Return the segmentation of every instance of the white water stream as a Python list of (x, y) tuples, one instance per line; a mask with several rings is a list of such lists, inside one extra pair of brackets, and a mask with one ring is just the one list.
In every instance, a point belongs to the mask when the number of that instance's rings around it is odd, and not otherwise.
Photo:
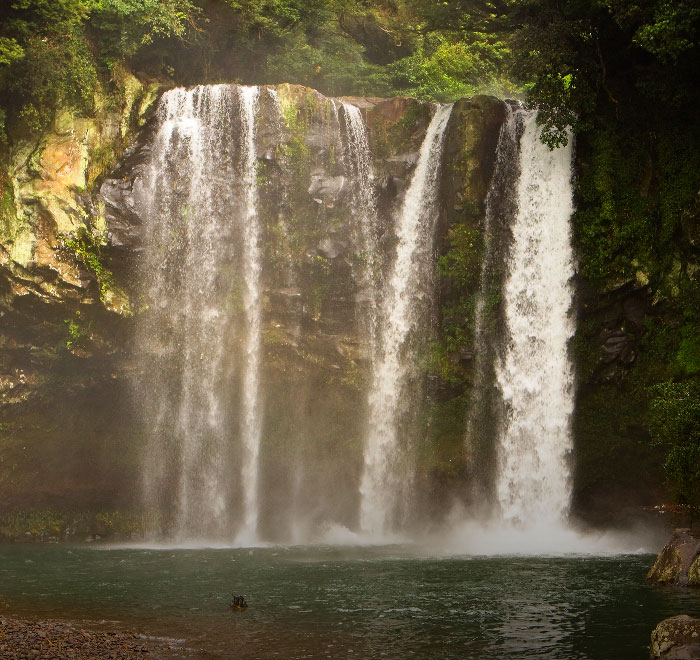
[(351, 179), (353, 194), (352, 206), (355, 234), (355, 240), (362, 258), (359, 267), (354, 268), (356, 280), (360, 291), (358, 297), (358, 316), (363, 335), (369, 346), (369, 354), (376, 360), (377, 305), (381, 286), (378, 249), (376, 234), (378, 220), (375, 199), (375, 188), (371, 153), (366, 126), (359, 108), (345, 101), (340, 101), (344, 113), (347, 138), (343, 143), (343, 159)]
[(242, 458), (241, 478), (243, 486), (245, 506), (244, 525), (238, 540), (250, 543), (256, 541), (259, 512), (259, 459), (262, 428), (260, 409), (260, 366), (262, 310), (261, 297), (262, 252), (261, 241), (261, 222), (257, 212), (258, 201), (255, 141), (255, 122), (259, 92), (257, 87), (240, 87), (241, 109), (242, 155), (243, 166), (242, 177), (244, 193), (243, 226), (243, 255), (244, 287), (243, 302), (246, 331), (244, 355), (241, 419), (240, 433), (244, 450)]
[[(257, 211), (255, 124), (258, 88), (224, 85), (172, 89), (163, 95), (158, 111), (159, 125), (139, 196), (146, 213), (146, 254), (143, 277), (148, 316), (140, 325), (139, 345), (148, 372), (137, 390), (145, 413), (147, 438), (143, 474), (143, 502), (149, 509), (167, 512), (163, 532), (172, 540), (231, 538), (236, 518), (236, 488), (244, 483), (244, 529), (250, 541), (255, 536), (258, 514), (258, 472), (260, 435), (259, 382), (261, 308), (261, 229)], [(232, 458), (228, 407), (231, 341), (243, 344), (240, 431), (243, 452), (238, 462)], [(237, 323), (235, 278), (223, 276), (241, 269), (243, 323)], [(242, 328), (236, 338), (233, 327)]]
[(431, 246), (436, 217), (437, 184), (444, 138), (452, 107), (448, 105), (437, 109), (430, 123), (420, 151), (418, 162), (398, 215), (396, 231), (398, 241), (391, 272), (386, 283), (379, 322), (379, 354), (372, 370), (372, 378), (368, 394), (368, 422), (364, 453), (364, 467), (361, 479), (360, 527), (363, 533), (375, 536), (391, 534), (395, 524), (394, 516), (401, 490), (401, 480), (409, 478), (398, 469), (404, 450), (398, 436), (398, 414), (406, 376), (411, 365), (411, 356), (406, 349), (406, 341), (416, 322), (416, 301), (427, 293), (425, 287), (431, 276)]
[(535, 111), (519, 110), (523, 126), (519, 154), (520, 173), (517, 185), (517, 212), (512, 225), (512, 242), (503, 292), (506, 332), (504, 353), (496, 365), (496, 380), (504, 405), (505, 417), (498, 442), (497, 496), (504, 521), (519, 527), (563, 526), (568, 511), (571, 491), (571, 472), (569, 457), (572, 447), (570, 424), (574, 401), (573, 367), (568, 355), (568, 342), (575, 330), (572, 308), (573, 293), (570, 281), (574, 273), (574, 259), (571, 245), (570, 218), (573, 212), (572, 193), (572, 151), (570, 145), (552, 151), (540, 141)]

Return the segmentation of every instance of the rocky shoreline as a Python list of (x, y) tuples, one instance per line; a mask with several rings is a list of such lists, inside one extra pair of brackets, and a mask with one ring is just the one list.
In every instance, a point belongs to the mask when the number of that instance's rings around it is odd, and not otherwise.
[(48, 660), (70, 658), (77, 660), (84, 660), (96, 658), (108, 658), (118, 660), (140, 657), (157, 658), (194, 657), (194, 651), (183, 646), (183, 640), (148, 636), (138, 633), (113, 627), (114, 624), (101, 622), (73, 622), (57, 620), (44, 620), (2, 615), (0, 619), (0, 657), (14, 660), (35, 659)]

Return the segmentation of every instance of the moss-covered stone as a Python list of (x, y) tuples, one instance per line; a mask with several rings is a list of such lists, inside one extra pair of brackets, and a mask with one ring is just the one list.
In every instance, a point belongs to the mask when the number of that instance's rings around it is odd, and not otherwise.
[(149, 517), (140, 513), (111, 510), (87, 511), (63, 510), (50, 508), (46, 509), (24, 510), (19, 509), (8, 513), (0, 513), (0, 542), (41, 543), (61, 542), (124, 541), (142, 538), (152, 530), (156, 529), (156, 522), (153, 516)]
[(688, 569), (688, 586), (700, 587), (700, 552)]
[(647, 579), (652, 582), (682, 586), (700, 586), (697, 580), (697, 565), (700, 558), (700, 531), (688, 529), (676, 529), (671, 539), (662, 550), (648, 574)]
[(700, 656), (700, 620), (684, 615), (679, 615), (665, 620), (658, 624), (651, 634), (650, 655), (651, 660), (696, 658)]

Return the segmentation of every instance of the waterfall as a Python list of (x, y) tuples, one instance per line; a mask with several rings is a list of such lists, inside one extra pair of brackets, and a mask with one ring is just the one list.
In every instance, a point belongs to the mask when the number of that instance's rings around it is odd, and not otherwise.
[[(156, 136), (137, 198), (145, 225), (145, 254), (142, 275), (143, 312), (139, 318), (136, 347), (144, 372), (136, 388), (147, 438), (143, 466), (143, 501), (147, 510), (163, 512), (162, 533), (170, 539), (231, 538), (240, 522), (240, 498), (244, 498), (244, 529), (254, 535), (258, 512), (257, 477), (260, 436), (259, 383), (261, 304), (261, 229), (256, 210), (255, 114), (258, 88), (213, 85), (165, 92), (158, 108)], [(231, 375), (242, 371), (240, 435), (243, 461), (234, 460), (232, 448)], [(242, 360), (231, 348), (242, 344)]]
[[(274, 155), (258, 162), (257, 151), (273, 154), (285, 138), (264, 113), (281, 116), (281, 103), (274, 90), (262, 95), (257, 87), (216, 85), (166, 91), (158, 108), (150, 157), (134, 186), (144, 229), (143, 286), (135, 348), (141, 369), (136, 391), (144, 417), (143, 501), (145, 509), (161, 512), (163, 536), (171, 540), (209, 539), (248, 544), (286, 525), (289, 538), (307, 542), (323, 524), (353, 524), (359, 482), (359, 529), (366, 535), (385, 537), (401, 528), (413, 477), (411, 441), (422, 371), (420, 351), (435, 299), (435, 233), (442, 152), (452, 106), (437, 107), (430, 122), (411, 177), (387, 236), (392, 247), (383, 257), (378, 236), (384, 230), (367, 130), (360, 109), (346, 101), (330, 101), (328, 121), (334, 135), (314, 134), (314, 156), (329, 169), (310, 174), (334, 182), (320, 200), (308, 198), (307, 182)], [(474, 402), (471, 427), (499, 419), (495, 496), (505, 520), (525, 524), (536, 519), (560, 520), (568, 510), (573, 376), (566, 345), (573, 332), (569, 279), (574, 271), (568, 224), (571, 213), (571, 148), (550, 151), (539, 142), (534, 112), (513, 110), (501, 131), (493, 184), (487, 203), (487, 255), (481, 274), (482, 297), (477, 306), (477, 387), (490, 392)], [(312, 417), (314, 390), (336, 380), (336, 371), (307, 386), (294, 375), (311, 373), (300, 319), (294, 335), (271, 315), (269, 334), (263, 324), (264, 227), (272, 227), (289, 253), (289, 264), (279, 263), (269, 288), (292, 285), (300, 273), (306, 297), (316, 283), (304, 281), (303, 262), (338, 235), (339, 256), (327, 261), (345, 287), (356, 292), (353, 315), (315, 319), (312, 341), (328, 348), (357, 337), (349, 365), (370, 357), (366, 390), (355, 389), (356, 428), (348, 414), (348, 441), (362, 434), (364, 442), (342, 494), (332, 493), (344, 468), (330, 465), (335, 480), (319, 478), (332, 459), (307, 460), (318, 446), (307, 439), (332, 436), (334, 407)], [(268, 388), (266, 400), (285, 402), (279, 411), (263, 410), (263, 335), (269, 348), (269, 374), (285, 373), (277, 390)], [(486, 293), (503, 290), (499, 333), (491, 333)], [(308, 226), (292, 211), (288, 190), (311, 211)], [(270, 454), (261, 452), (264, 418), (268, 432)], [(302, 226), (314, 239), (307, 245), (299, 241)], [(516, 194), (495, 194), (512, 180)], [(340, 371), (331, 348), (328, 369)], [(505, 267), (494, 259), (505, 252), (508, 256)], [(283, 350), (299, 362), (285, 364)], [(340, 145), (340, 161), (334, 160), (334, 145)], [(494, 334), (504, 339), (485, 348)], [(344, 291), (332, 294), (345, 305)], [(260, 136), (255, 131), (262, 112)]]
[(506, 117), (499, 132), (494, 169), (486, 199), (483, 232), (483, 256), (481, 263), (478, 295), (476, 301), (474, 317), (474, 340), (475, 372), (467, 418), (466, 445), (470, 476), (470, 493), (472, 502), (479, 502), (480, 509), (484, 510), (493, 499), (493, 456), (495, 451), (493, 437), (493, 421), (502, 418), (502, 402), (498, 396), (494, 396), (494, 371), (499, 327), (502, 323), (497, 303), (503, 283), (503, 255), (508, 249), (509, 229), (517, 210), (517, 203), (515, 187), (519, 175), (518, 132), (518, 114), (510, 104), (506, 104)]
[(540, 141), (535, 111), (516, 111), (522, 124), (517, 187), (517, 210), (511, 227), (512, 238), (503, 293), (506, 334), (502, 356), (495, 364), (497, 386), (505, 411), (498, 444), (497, 498), (505, 521), (522, 526), (545, 523), (560, 524), (567, 514), (570, 500), (571, 480), (568, 458), (572, 448), (570, 418), (573, 411), (573, 369), (566, 347), (574, 332), (571, 278), (575, 271), (570, 236), (570, 218), (572, 214), (572, 146), (551, 150)]
[(244, 357), (243, 396), (240, 434), (244, 450), (241, 473), (245, 505), (244, 527), (239, 537), (248, 541), (256, 541), (259, 510), (258, 497), (259, 457), (262, 427), (259, 406), (259, 383), (262, 309), (261, 302), (261, 278), (262, 268), (261, 225), (257, 212), (257, 182), (255, 140), (255, 122), (259, 91), (257, 87), (240, 87), (241, 107), (242, 147), (244, 203), (243, 218), (243, 248), (244, 290), (243, 301), (246, 330)]
[(355, 241), (361, 258), (354, 268), (354, 275), (359, 291), (356, 297), (356, 305), (358, 312), (358, 321), (364, 335), (372, 361), (376, 360), (377, 307), (381, 282), (377, 238), (377, 210), (375, 200), (375, 188), (371, 154), (366, 126), (359, 108), (345, 101), (341, 101), (345, 122), (347, 137), (343, 144), (342, 157), (352, 183), (352, 207)]
[(343, 158), (347, 163), (347, 168), (354, 184), (353, 212), (357, 219), (358, 228), (361, 234), (361, 242), (360, 246), (366, 253), (367, 270), (371, 273), (376, 257), (376, 241), (374, 237), (376, 218), (376, 206), (374, 200), (374, 177), (372, 167), (372, 160), (366, 127), (359, 108), (349, 103), (341, 101), (344, 114), (347, 133), (347, 145), (343, 145)]
[(417, 319), (417, 302), (428, 293), (425, 286), (431, 279), (433, 230), (435, 225), (438, 177), (444, 137), (452, 107), (448, 105), (437, 109), (431, 121), (422, 145), (416, 167), (398, 215), (396, 232), (398, 240), (391, 272), (387, 280), (381, 305), (379, 353), (372, 370), (372, 378), (368, 394), (368, 422), (364, 453), (364, 467), (361, 480), (360, 526), (363, 532), (375, 535), (391, 532), (402, 476), (399, 471), (402, 454), (398, 435), (399, 409), (406, 379), (413, 357), (406, 344)]

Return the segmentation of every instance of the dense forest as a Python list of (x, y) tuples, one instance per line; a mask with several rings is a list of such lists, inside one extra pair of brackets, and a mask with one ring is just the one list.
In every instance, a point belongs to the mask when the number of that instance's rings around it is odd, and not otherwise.
[[(578, 260), (579, 329), (574, 342), (580, 390), (577, 416), (578, 472), (586, 473), (588, 463), (616, 465), (631, 483), (650, 468), (638, 462), (656, 457), (647, 447), (662, 447), (666, 479), (680, 504), (700, 506), (700, 89), (698, 39), (700, 7), (687, 0), (221, 0), (5, 0), (0, 11), (0, 228), (6, 235), (13, 202), (9, 183), (19, 149), (40, 141), (62, 107), (87, 116), (120, 100), (126, 71), (166, 86), (213, 82), (306, 84), (328, 95), (409, 96), (444, 102), (481, 93), (522, 100), (539, 107), (543, 140), (554, 149), (567, 140), (569, 125), (576, 135), (577, 180), (574, 234)], [(625, 300), (632, 291), (645, 310), (636, 322), (634, 314), (612, 319), (594, 310), (600, 301)], [(622, 333), (625, 358), (609, 368), (599, 360), (599, 346), (612, 324)], [(469, 253), (457, 234), (442, 265), (446, 277), (460, 278), (469, 266)], [(445, 324), (445, 354), (458, 350), (461, 327), (459, 322)], [(592, 492), (607, 482), (605, 474), (585, 474), (581, 493)], [(616, 441), (601, 446), (601, 426)], [(447, 381), (460, 379), (458, 372), (441, 374)], [(105, 161), (114, 165), (119, 153), (109, 153)]]

